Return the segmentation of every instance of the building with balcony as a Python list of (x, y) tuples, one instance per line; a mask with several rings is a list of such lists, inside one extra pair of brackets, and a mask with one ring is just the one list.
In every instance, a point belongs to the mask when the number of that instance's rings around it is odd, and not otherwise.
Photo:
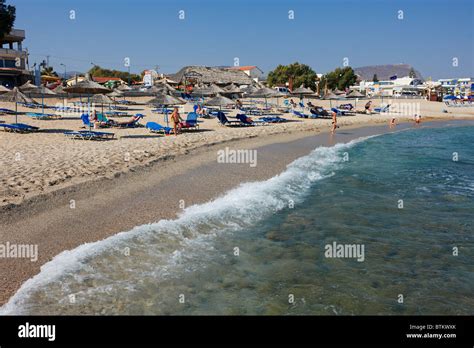
[(22, 48), (22, 43), (25, 39), (25, 31), (18, 29), (12, 29), (10, 33), (5, 35), (5, 36), (0, 42), (0, 84), (1, 84), (10, 88), (21, 85), (32, 78), (28, 65), (28, 52)]

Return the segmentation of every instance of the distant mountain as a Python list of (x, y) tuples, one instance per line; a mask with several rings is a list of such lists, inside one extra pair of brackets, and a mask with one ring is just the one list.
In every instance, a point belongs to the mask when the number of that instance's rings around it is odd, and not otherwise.
[[(362, 80), (372, 80), (375, 73), (379, 80), (389, 80), (391, 76), (395, 75), (399, 78), (403, 77), (408, 76), (412, 66), (408, 64), (389, 64), (385, 65), (377, 65), (354, 68), (354, 72), (361, 77)], [(423, 80), (421, 73), (415, 69), (414, 69), (417, 78)]]

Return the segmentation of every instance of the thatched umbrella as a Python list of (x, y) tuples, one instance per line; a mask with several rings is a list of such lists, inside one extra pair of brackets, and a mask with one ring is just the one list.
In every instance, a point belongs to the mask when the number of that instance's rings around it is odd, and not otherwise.
[(253, 85), (249, 85), (243, 88), (240, 88), (241, 92), (248, 94), (252, 94), (256, 92), (260, 88), (258, 88)]
[(315, 93), (310, 89), (305, 87), (304, 84), (299, 87), (295, 89), (291, 92), (294, 95), (301, 95), (299, 96), (308, 95), (312, 95)]
[(227, 105), (234, 104), (234, 101), (230, 99), (219, 94), (213, 98), (210, 99), (206, 102), (205, 103), (206, 106), (219, 106), (219, 108), (221, 111), (221, 107)]
[(346, 94), (346, 98), (353, 98), (355, 99), (355, 103), (354, 108), (356, 107), (358, 99), (359, 98), (365, 97), (364, 95), (356, 90), (353, 90)]
[(117, 88), (118, 90), (123, 91), (128, 91), (132, 90), (132, 88), (125, 84), (123, 84), (118, 87)]
[(248, 97), (261, 98), (265, 98), (265, 105), (267, 108), (267, 98), (270, 97), (276, 97), (283, 96), (283, 94), (278, 91), (277, 90), (266, 87), (264, 87), (259, 89), (253, 93), (247, 96), (250, 96)]
[(335, 95), (340, 95), (345, 94), (345, 92), (340, 90), (336, 88), (333, 92)]
[[(186, 103), (186, 102), (182, 100), (165, 93), (166, 94), (160, 94), (158, 95), (154, 98), (149, 101), (148, 102), (149, 105), (158, 106), (162, 106), (166, 107), (169, 106), (182, 105)], [(167, 125), (168, 126), (169, 126), (168, 113), (166, 109), (165, 114), (165, 121)]]
[(6, 87), (2, 85), (0, 85), (0, 94), (6, 93), (10, 91), (11, 90)]
[[(79, 93), (88, 95), (88, 113), (90, 116), (90, 95), (101, 94), (107, 94), (111, 92), (111, 90), (93, 81), (88, 78), (73, 85), (69, 87), (64, 88), (64, 91), (71, 93)], [(89, 124), (89, 129), (91, 126)]]
[(112, 90), (114, 91), (108, 94), (107, 95), (107, 96), (115, 98), (118, 97), (123, 96), (124, 94), (123, 92), (117, 89), (114, 89), (116, 90)]
[(21, 92), (17, 87), (15, 87), (10, 91), (0, 96), (0, 100), (8, 102), (15, 102), (15, 123), (18, 123), (18, 117), (17, 104), (18, 102), (25, 103), (33, 103), (33, 100), (28, 97)]
[(242, 94), (243, 92), (234, 84), (230, 84), (232, 85), (227, 86), (222, 93), (223, 94)]
[(102, 94), (96, 94), (98, 95), (94, 95), (91, 99), (92, 102), (96, 104), (100, 104), (101, 106), (102, 113), (103, 115), (104, 108), (104, 104), (108, 104), (110, 108), (110, 104), (114, 103), (114, 99), (113, 101), (109, 96)]
[(39, 87), (31, 83), (31, 80), (28, 80), (27, 82), (19, 87), (19, 90), (23, 92), (31, 92), (36, 91)]
[(34, 92), (37, 93), (41, 93), (42, 97), (42, 112), (44, 115), (44, 96), (47, 95), (55, 95), (57, 94), (48, 88), (44, 86), (40, 86), (42, 87), (38, 87), (38, 89)]
[(331, 100), (335, 100), (340, 98), (335, 94), (332, 92), (329, 93), (323, 96), (323, 100), (324, 99), (330, 100), (330, 107), (332, 107), (332, 103)]

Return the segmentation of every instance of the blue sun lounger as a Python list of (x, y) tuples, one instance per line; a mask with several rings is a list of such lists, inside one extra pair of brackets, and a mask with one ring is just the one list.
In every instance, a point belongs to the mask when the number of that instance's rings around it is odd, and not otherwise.
[(264, 121), (262, 122), (271, 123), (277, 123), (288, 122), (288, 120), (284, 118), (278, 117), (280, 116), (277, 116), (273, 117), (261, 117), (258, 119)]
[(301, 112), (294, 110), (293, 109), (293, 114), (300, 118), (309, 118), (310, 116)]
[(150, 132), (157, 133), (169, 134), (174, 131), (173, 129), (169, 127), (165, 127), (155, 122), (149, 122), (146, 124), (146, 128), (150, 130)]
[(20, 123), (17, 123), (13, 124), (0, 124), (0, 127), (4, 127), (2, 128), (6, 131), (21, 133), (28, 133), (35, 132), (39, 130), (39, 127), (36, 127), (25, 124)]
[(10, 109), (4, 108), (0, 108), (0, 114), (15, 114), (15, 111)]
[(57, 118), (61, 118), (59, 117), (61, 116), (53, 114), (35, 113), (26, 113), (26, 116), (30, 117), (35, 119), (46, 120)]
[(199, 129), (198, 118), (198, 114), (194, 112), (189, 112), (186, 119), (182, 124), (182, 129)]
[(216, 115), (216, 117), (221, 125), (228, 126), (241, 126), (245, 125), (239, 120), (235, 121), (230, 121), (222, 111), (218, 111)]
[(72, 131), (64, 132), (64, 135), (72, 139), (81, 140), (110, 140), (114, 139), (115, 134), (113, 133), (100, 132), (84, 130), (82, 131)]
[(380, 107), (374, 108), (374, 112), (383, 113), (389, 112), (390, 104), (387, 105), (382, 107)]

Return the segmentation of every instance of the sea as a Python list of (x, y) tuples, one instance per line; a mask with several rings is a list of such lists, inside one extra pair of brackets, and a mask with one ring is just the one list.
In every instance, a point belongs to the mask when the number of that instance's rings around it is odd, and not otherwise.
[(186, 208), (178, 218), (140, 226), (98, 242), (83, 245), (60, 254), (43, 266), (40, 273), (26, 282), (1, 310), (0, 314), (193, 315), (473, 315), (474, 308), (474, 125), (452, 126), (411, 129), (357, 139), (330, 147), (317, 147), (309, 154), (294, 161), (281, 173), (265, 181), (244, 183), (212, 201)]

